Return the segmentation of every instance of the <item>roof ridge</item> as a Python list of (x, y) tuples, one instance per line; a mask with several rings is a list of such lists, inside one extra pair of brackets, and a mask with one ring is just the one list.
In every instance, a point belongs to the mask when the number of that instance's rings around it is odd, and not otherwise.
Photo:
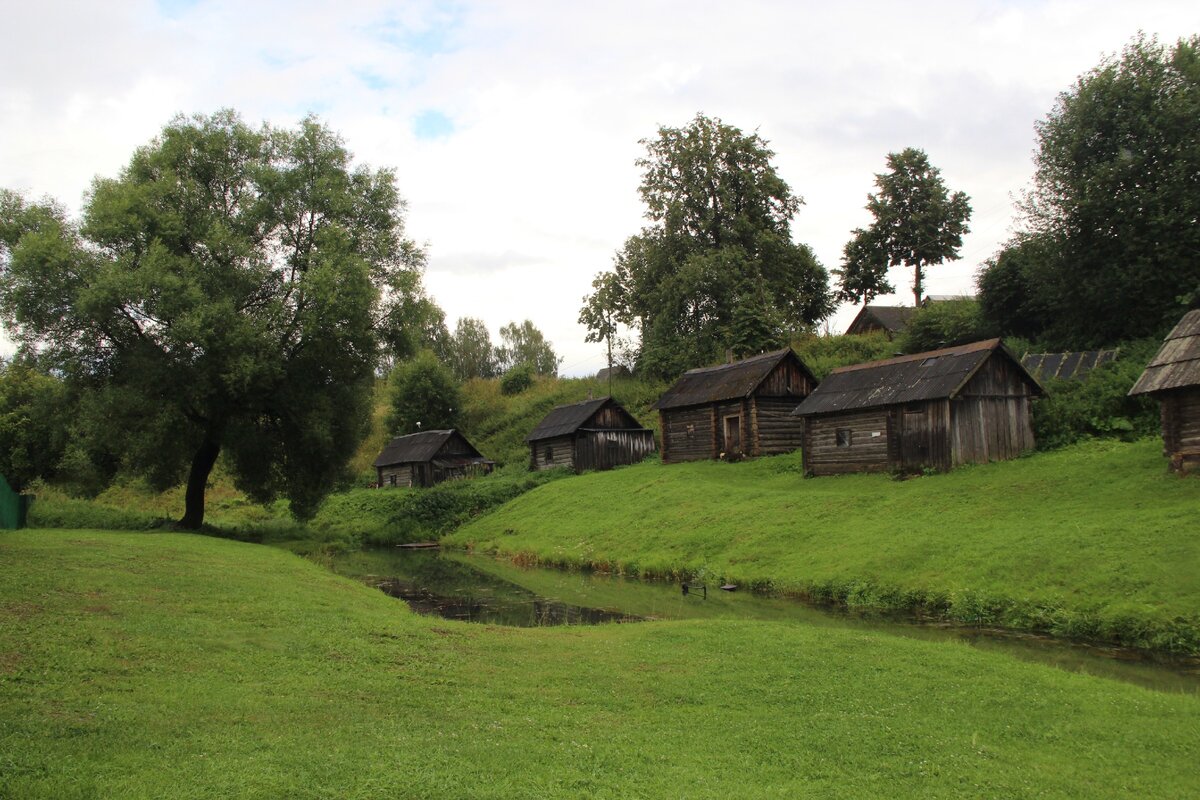
[(714, 371), (742, 365), (752, 361), (765, 360), (769, 357), (781, 357), (793, 348), (789, 347), (758, 354), (734, 361), (721, 364), (694, 368), (686, 371), (684, 375), (710, 371)]
[(891, 358), (839, 367), (831, 370), (830, 374), (837, 374), (859, 370), (909, 362), (915, 360), (948, 355), (958, 355), (985, 350), (994, 350), (1002, 345), (1002, 340), (998, 337), (977, 342), (913, 354), (908, 354)]

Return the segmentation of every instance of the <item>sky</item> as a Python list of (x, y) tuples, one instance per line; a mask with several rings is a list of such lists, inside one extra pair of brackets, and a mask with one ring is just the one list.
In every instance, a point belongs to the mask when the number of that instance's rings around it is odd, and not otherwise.
[[(426, 286), (453, 326), (458, 317), (480, 317), (496, 337), (502, 324), (529, 318), (551, 339), (567, 375), (591, 374), (606, 364), (602, 345), (585, 343), (577, 312), (595, 274), (610, 268), (614, 253), (645, 224), (636, 161), (660, 126), (681, 127), (700, 112), (767, 139), (777, 172), (805, 202), (793, 222), (793, 238), (810, 245), (825, 268), (836, 269), (850, 232), (872, 221), (864, 206), (888, 154), (912, 146), (925, 150), (951, 190), (969, 194), (974, 211), (959, 261), (928, 269), (929, 294), (972, 294), (975, 272), (1015, 230), (1014, 201), (1032, 180), (1036, 122), (1052, 111), (1057, 95), (1143, 30), (1166, 44), (1200, 32), (1200, 7), (1192, 2), (953, 1), (941, 2), (521, 2), (139, 0), (0, 2), (0, 185), (34, 198), (53, 197), (78, 214), (93, 178), (116, 176), (136, 148), (149, 142), (173, 116), (234, 108), (249, 122), (291, 126), (312, 112), (341, 135), (359, 163), (393, 169), (407, 205), (406, 235), (428, 247)], [(891, 276), (899, 294), (875, 302), (911, 305), (911, 275), (898, 268)], [(824, 324), (840, 334), (858, 310), (846, 304)], [(13, 346), (0, 335), (0, 355)]]

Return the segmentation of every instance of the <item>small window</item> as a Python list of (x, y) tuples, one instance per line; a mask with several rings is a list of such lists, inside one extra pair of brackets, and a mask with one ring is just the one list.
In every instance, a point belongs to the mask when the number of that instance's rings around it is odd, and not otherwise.
[(552, 463), (554, 459), (553, 447), (547, 446), (544, 450), (544, 463)]
[(389, 483), (392, 487), (397, 485), (397, 477), (394, 473), (389, 475)]
[(852, 433), (850, 429), (836, 429), (836, 446), (840, 448), (850, 447), (852, 442)]
[(694, 436), (695, 430), (695, 425), (690, 423), (686, 425), (685, 432), (688, 437)]

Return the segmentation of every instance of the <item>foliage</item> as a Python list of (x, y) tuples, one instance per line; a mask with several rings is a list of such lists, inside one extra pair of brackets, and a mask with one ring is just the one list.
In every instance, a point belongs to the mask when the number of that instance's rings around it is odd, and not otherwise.
[(1191, 797), (1198, 793), (1195, 695), (1159, 692), (1032, 663), (976, 647), (925, 641), (847, 626), (711, 620), (547, 629), (515, 629), (420, 617), (383, 593), (275, 549), (178, 534), (28, 531), (0, 538), (0, 557), (9, 580), (0, 581), (0, 606), (8, 614), (0, 635), (5, 678), (0, 684), (1, 796), (17, 798), (440, 797), (894, 797)]
[(238, 485), (263, 502), (282, 494), (299, 517), (310, 514), (340, 475), (362, 436), (372, 374), (381, 343), (378, 337), (420, 269), (419, 251), (402, 237), (402, 204), (391, 172), (350, 168), (350, 156), (336, 135), (310, 117), (293, 130), (247, 127), (233, 111), (222, 111), (210, 117), (176, 118), (152, 143), (138, 150), (117, 179), (97, 179), (77, 228), (52, 205), (28, 205), (8, 193), (1, 204), (0, 312), (20, 345), (88, 391), (83, 416), (95, 449), (119, 454), (123, 468), (149, 477), (161, 488), (189, 475), (182, 526), (195, 527), (203, 522), (204, 483), (220, 452), (226, 453)]
[(1159, 432), (1159, 409), (1157, 401), (1147, 396), (1128, 397), (1128, 393), (1161, 344), (1156, 338), (1123, 344), (1116, 360), (1094, 369), (1084, 381), (1051, 379), (1042, 382), (1047, 394), (1034, 402), (1033, 421), (1038, 449), (1051, 449), (1074, 443), (1087, 437), (1115, 437), (1125, 439), (1157, 436)]
[(500, 329), (501, 345), (496, 349), (495, 360), (499, 370), (505, 372), (519, 365), (527, 365), (537, 374), (543, 376), (555, 376), (562, 359), (556, 355), (550, 342), (546, 340), (544, 334), (528, 319), (521, 323), (511, 322)]
[(1042, 279), (1052, 267), (1056, 244), (1049, 236), (1024, 234), (1018, 236), (981, 267), (977, 277), (978, 295), (982, 316), (989, 327), (1008, 336), (1037, 338), (1052, 325), (1055, 317), (1055, 302)]
[(386, 421), (387, 430), (394, 436), (416, 433), (422, 430), (440, 430), (457, 428), (461, 412), (461, 398), (459, 385), (446, 367), (441, 364), (431, 351), (422, 351), (413, 359), (396, 367), (389, 379), (389, 392), (390, 412)]
[[(981, 292), (1007, 332), (1041, 327), (1041, 337), (1056, 347), (1077, 349), (1105, 345), (1119, 340), (1163, 335), (1188, 308), (1200, 305), (1200, 203), (1200, 143), (1194, 122), (1200, 117), (1200, 36), (1181, 40), (1169, 49), (1140, 34), (1116, 57), (1108, 57), (1059, 96), (1052, 111), (1036, 125), (1038, 144), (1034, 182), (1022, 203), (1027, 233), (1045, 243), (1045, 251), (1016, 270), (996, 261), (980, 279)], [(1022, 287), (1016, 303), (1009, 297), (989, 298), (998, 289), (1009, 290)]]
[(448, 363), (456, 378), (461, 381), (477, 378), (488, 378), (497, 375), (497, 360), (487, 327), (483, 321), (477, 318), (465, 317), (458, 320), (453, 334), (450, 339)]
[(819, 381), (837, 367), (845, 366), (890, 358), (898, 354), (898, 345), (879, 330), (870, 334), (858, 335), (823, 335), (809, 334), (792, 341), (792, 347)]
[(533, 370), (528, 364), (521, 364), (510, 369), (501, 377), (500, 382), (501, 393), (505, 395), (517, 395), (527, 390), (533, 385)]
[(7, 362), (0, 358), (0, 473), (15, 491), (22, 492), (35, 479), (55, 477), (68, 444), (69, 432), (70, 404), (62, 381), (39, 371), (32, 365), (19, 361)]
[(650, 463), (577, 477), (537, 489), (452, 533), (446, 543), (523, 560), (644, 575), (687, 575), (703, 569), (715, 579), (744, 586), (765, 585), (785, 593), (838, 603), (919, 611), (930, 616), (975, 623), (983, 606), (993, 609), (986, 623), (1200, 654), (1200, 584), (1193, 578), (1200, 565), (1200, 542), (1193, 534), (1198, 485), (1168, 474), (1158, 439), (1128, 444), (1101, 440), (1007, 462), (962, 468), (949, 473), (898, 482), (880, 474), (804, 479), (800, 453), (738, 463), (698, 462), (666, 466)]
[(894, 288), (886, 282), (887, 268), (901, 265), (913, 268), (915, 304), (919, 306), (923, 298), (923, 280), (926, 267), (957, 259), (971, 212), (968, 197), (962, 192), (949, 193), (938, 169), (931, 165), (924, 150), (908, 148), (898, 153), (890, 153), (887, 158), (888, 172), (875, 175), (878, 193), (868, 195), (867, 208), (875, 219), (868, 229), (856, 229), (844, 249), (843, 268), (834, 272), (839, 276), (839, 296), (842, 300), (869, 302), (875, 295), (890, 293)]
[(699, 114), (686, 128), (660, 127), (657, 139), (643, 140), (647, 155), (636, 163), (644, 170), (640, 190), (650, 225), (626, 241), (610, 274), (599, 276), (580, 316), (596, 340), (609, 336), (612, 321), (635, 325), (640, 333), (637, 367), (656, 377), (671, 377), (690, 367), (709, 362), (730, 347), (747, 354), (775, 347), (783, 342), (786, 331), (806, 328), (832, 312), (827, 273), (807, 246), (792, 243), (790, 224), (802, 201), (775, 172), (766, 140)]
[(902, 351), (908, 353), (916, 353), (989, 339), (996, 336), (996, 330), (985, 321), (978, 301), (966, 298), (928, 303), (916, 309), (908, 320), (906, 328), (899, 338)]
[(422, 285), (420, 268), (425, 264), (424, 252), (414, 251), (409, 269), (393, 279), (393, 300), (378, 327), (386, 362), (391, 365), (410, 359), (422, 350), (430, 350), (440, 359), (445, 360), (450, 357), (454, 343), (446, 327), (444, 311), (426, 293)]
[(611, 370), (615, 364), (614, 349), (621, 351), (627, 349), (627, 345), (618, 337), (620, 325), (628, 325), (632, 321), (627, 317), (628, 302), (624, 295), (624, 289), (615, 273), (611, 272), (597, 273), (592, 282), (592, 293), (584, 297), (578, 320), (588, 331), (584, 342), (593, 343), (603, 342), (606, 346), (607, 366)]

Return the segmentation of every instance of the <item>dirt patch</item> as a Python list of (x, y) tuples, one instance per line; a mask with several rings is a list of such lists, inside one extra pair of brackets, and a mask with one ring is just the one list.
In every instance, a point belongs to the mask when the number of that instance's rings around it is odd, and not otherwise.
[(44, 610), (43, 606), (35, 603), (25, 602), (19, 602), (0, 607), (0, 615), (6, 616), (10, 616), (16, 619), (28, 619), (43, 614)]

